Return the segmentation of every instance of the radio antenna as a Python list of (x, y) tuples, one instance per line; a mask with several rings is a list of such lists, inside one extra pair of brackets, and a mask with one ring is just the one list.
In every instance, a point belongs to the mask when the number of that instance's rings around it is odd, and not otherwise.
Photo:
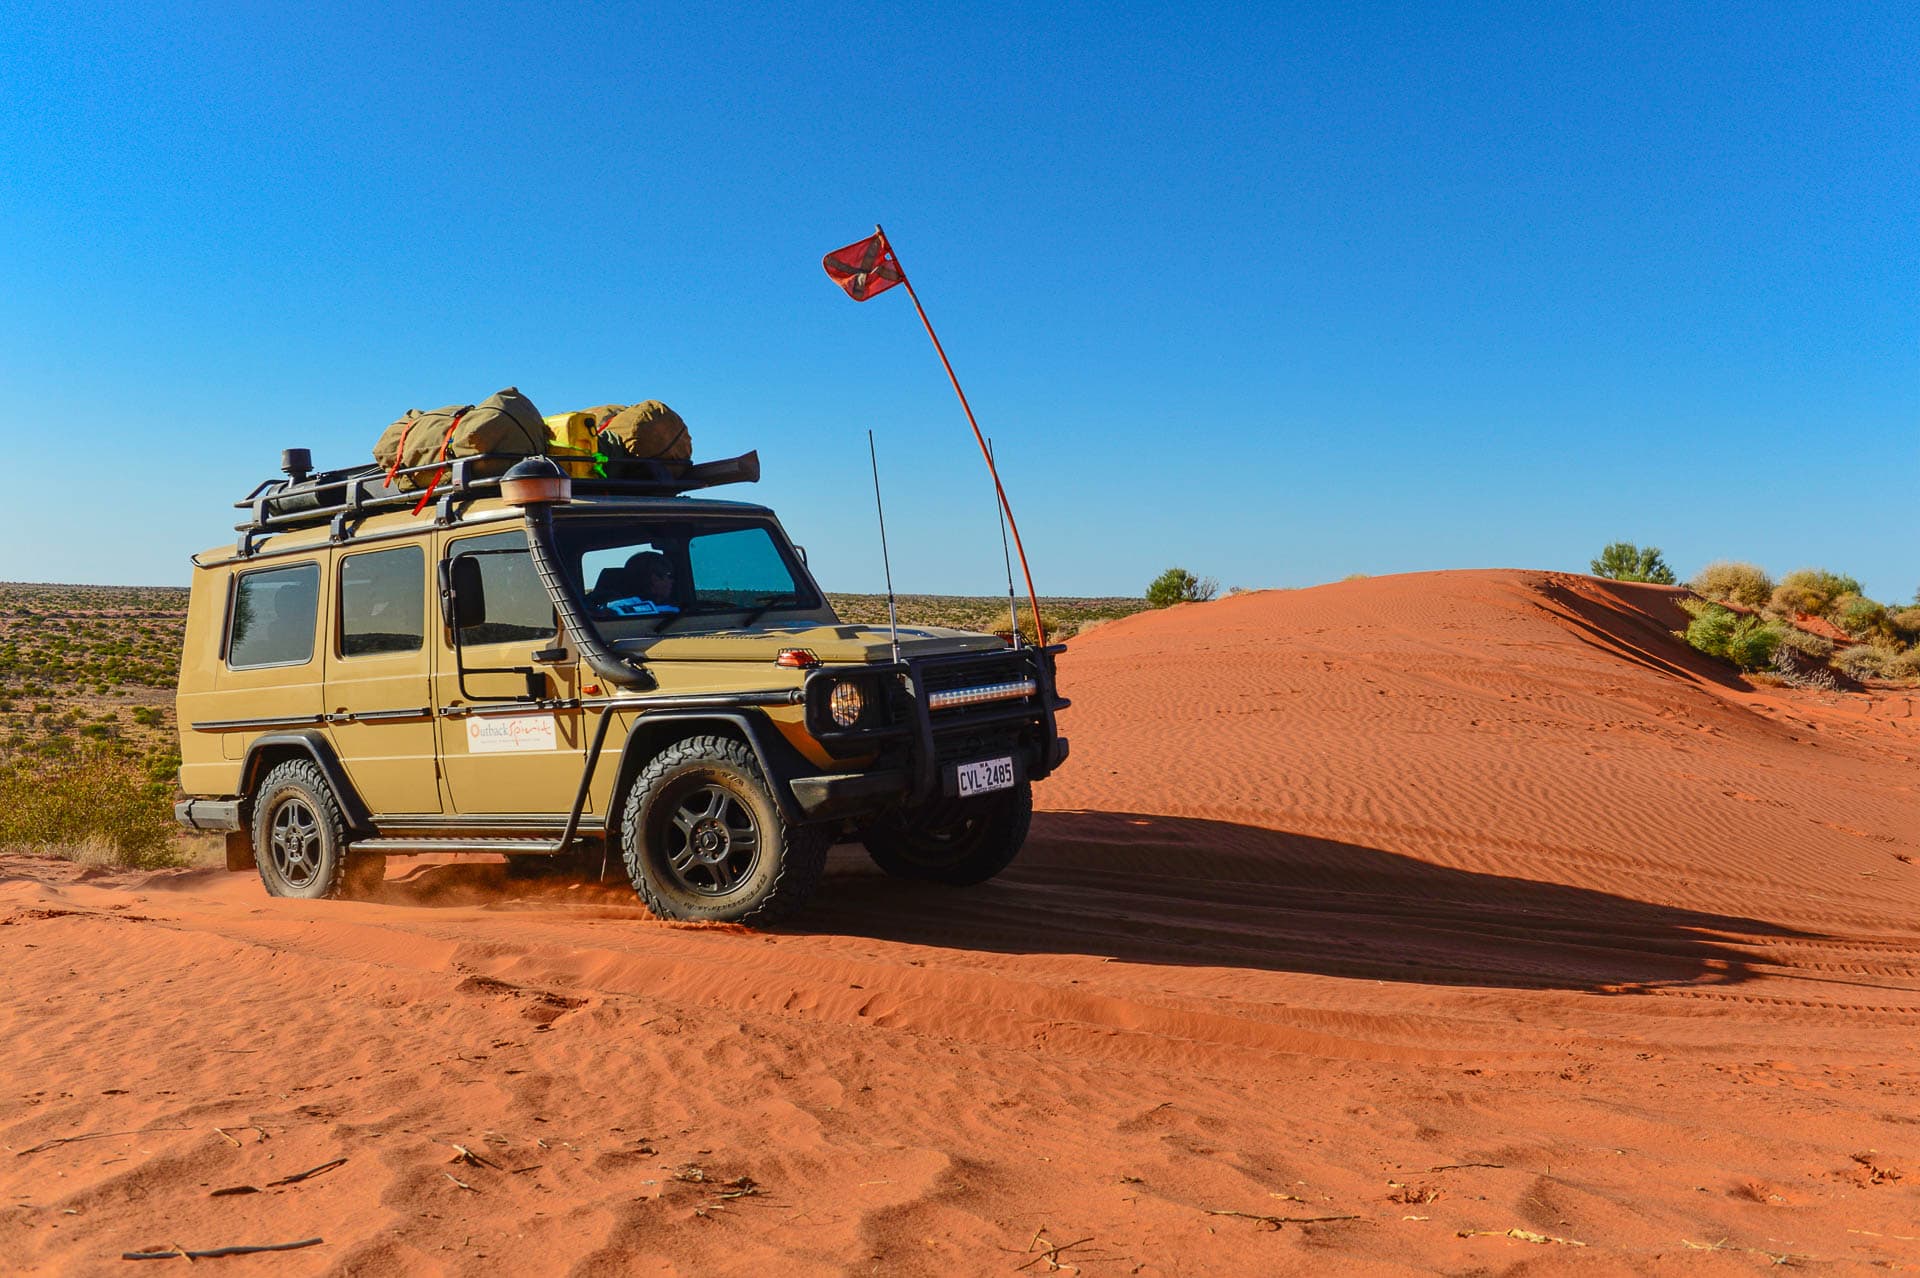
[(893, 662), (897, 664), (900, 660), (900, 654), (897, 624), (896, 601), (890, 573), (890, 561), (888, 553), (880, 486), (873, 432), (869, 428), (868, 433), (870, 456), (874, 485), (887, 594), (889, 628)]
[[(996, 512), (1003, 544), (1003, 556), (1006, 566), (1010, 619), (1012, 628), (1011, 643), (1014, 648), (1022, 647), (1022, 638), (1019, 630), (1013, 578), (1011, 572), (1011, 562), (1006, 529), (1005, 512), (1001, 507), (996, 492)], [(993, 453), (993, 441), (989, 436), (985, 442), (990, 468), (996, 460)]]

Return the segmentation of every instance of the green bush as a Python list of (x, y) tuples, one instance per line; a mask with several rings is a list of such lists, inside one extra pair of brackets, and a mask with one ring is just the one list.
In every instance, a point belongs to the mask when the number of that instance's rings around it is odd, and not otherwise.
[(1891, 629), (1898, 635), (1909, 642), (1920, 640), (1920, 606), (1902, 609), (1890, 615), (1889, 622)]
[(1184, 568), (1172, 567), (1160, 574), (1147, 588), (1145, 597), (1150, 607), (1163, 608), (1178, 603), (1211, 600), (1217, 592), (1217, 584), (1213, 578), (1199, 578)]
[(1826, 616), (1842, 596), (1862, 594), (1860, 583), (1854, 579), (1822, 569), (1801, 569), (1787, 574), (1781, 579), (1773, 594), (1770, 604), (1773, 610), (1781, 613)]
[(1840, 596), (1832, 606), (1832, 616), (1835, 623), (1852, 636), (1859, 638), (1880, 634), (1891, 636), (1890, 616), (1886, 607), (1857, 593)]
[(1689, 583), (1691, 589), (1704, 598), (1721, 602), (1732, 602), (1751, 607), (1765, 606), (1773, 594), (1775, 583), (1765, 571), (1756, 565), (1740, 562), (1716, 561), (1701, 569)]
[(148, 780), (119, 755), (102, 746), (90, 744), (84, 750), (35, 762), (19, 758), (0, 760), (0, 845), (33, 845), (69, 850), (84, 842), (97, 840), (107, 845), (116, 864), (134, 868), (157, 868), (185, 863), (177, 849), (171, 787)]
[(1759, 670), (1772, 664), (1775, 653), (1783, 642), (1784, 632), (1780, 624), (1750, 615), (1741, 615), (1717, 604), (1702, 604), (1697, 601), (1688, 601), (1693, 618), (1683, 635), (1688, 643), (1701, 652), (1730, 662), (1743, 671)]
[(1682, 634), (1687, 642), (1698, 651), (1724, 659), (1727, 652), (1727, 646), (1739, 616), (1718, 604), (1701, 604), (1697, 601), (1687, 600), (1682, 605), (1694, 617)]
[(1670, 567), (1663, 560), (1661, 550), (1657, 547), (1641, 548), (1630, 542), (1614, 542), (1604, 547), (1599, 557), (1590, 561), (1593, 575), (1616, 580), (1671, 585), (1677, 581)]
[(1751, 672), (1770, 666), (1781, 643), (1781, 628), (1778, 624), (1747, 615), (1740, 619), (1728, 641), (1727, 656), (1739, 670)]

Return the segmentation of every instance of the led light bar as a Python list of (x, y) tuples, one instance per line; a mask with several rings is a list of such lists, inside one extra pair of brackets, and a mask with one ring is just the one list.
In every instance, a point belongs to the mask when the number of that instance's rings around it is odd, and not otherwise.
[(1010, 682), (933, 692), (928, 695), (928, 709), (938, 710), (1004, 700), (1020, 699), (1034, 695), (1037, 691), (1036, 681), (1030, 678)]

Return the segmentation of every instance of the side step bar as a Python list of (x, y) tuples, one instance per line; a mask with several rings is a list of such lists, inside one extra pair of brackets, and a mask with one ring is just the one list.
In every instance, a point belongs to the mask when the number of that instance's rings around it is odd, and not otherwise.
[(492, 853), (512, 855), (554, 855), (561, 850), (562, 844), (558, 840), (526, 838), (421, 838), (381, 837), (355, 841), (348, 846), (349, 853), (401, 855), (464, 853)]

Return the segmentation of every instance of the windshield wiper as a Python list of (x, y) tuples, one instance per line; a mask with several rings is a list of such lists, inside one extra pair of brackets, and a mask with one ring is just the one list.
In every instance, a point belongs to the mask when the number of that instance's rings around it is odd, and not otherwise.
[(744, 629), (749, 627), (776, 604), (788, 600), (791, 596), (786, 593), (782, 593), (762, 597), (759, 603), (750, 609), (744, 619), (738, 623), (738, 628)]

